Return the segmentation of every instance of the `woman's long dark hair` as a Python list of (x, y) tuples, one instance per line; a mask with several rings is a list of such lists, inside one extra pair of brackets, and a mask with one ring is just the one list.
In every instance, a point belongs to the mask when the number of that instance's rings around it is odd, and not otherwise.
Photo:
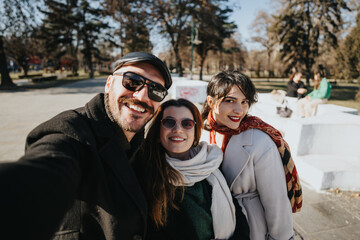
[[(234, 85), (238, 86), (249, 102), (249, 108), (253, 104), (257, 102), (257, 95), (255, 86), (249, 78), (241, 72), (234, 70), (230, 71), (229, 70), (225, 71), (222, 71), (212, 77), (207, 87), (207, 95), (212, 97), (216, 102), (221, 101), (227, 96), (231, 89)], [(206, 100), (202, 112), (202, 117), (205, 121), (209, 113), (212, 108)]]
[(190, 110), (196, 123), (194, 132), (195, 136), (193, 146), (197, 146), (199, 142), (201, 134), (202, 124), (201, 116), (199, 111), (195, 105), (186, 99), (179, 99), (175, 100), (173, 99), (163, 103), (159, 108), (157, 113), (152, 122), (148, 130), (146, 138), (142, 148), (144, 168), (142, 179), (144, 179), (143, 186), (147, 198), (150, 218), (152, 219), (157, 227), (165, 225), (167, 216), (168, 209), (169, 207), (176, 208), (175, 199), (175, 194), (177, 187), (171, 183), (182, 181), (180, 174), (167, 163), (165, 156), (165, 150), (160, 142), (160, 134), (161, 122), (163, 115), (165, 109), (172, 106), (179, 107), (185, 107)]

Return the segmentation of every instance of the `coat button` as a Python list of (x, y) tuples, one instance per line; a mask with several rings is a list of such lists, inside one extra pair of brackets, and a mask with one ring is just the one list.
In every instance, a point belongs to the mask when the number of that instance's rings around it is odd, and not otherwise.
[(133, 238), (133, 240), (142, 240), (142, 237), (139, 235), (134, 235)]

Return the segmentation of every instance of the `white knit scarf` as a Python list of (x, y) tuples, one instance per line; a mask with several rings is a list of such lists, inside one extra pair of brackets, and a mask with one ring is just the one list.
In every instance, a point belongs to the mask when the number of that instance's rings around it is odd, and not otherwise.
[[(218, 170), (223, 158), (223, 152), (214, 144), (208, 145), (208, 142), (200, 142), (198, 146), (190, 149), (190, 160), (181, 160), (169, 157), (166, 153), (166, 159), (173, 168), (179, 171), (182, 176), (185, 186), (191, 186), (198, 182), (206, 179), (212, 187), (212, 199), (211, 210), (213, 221), (214, 234), (216, 239), (227, 239), (232, 236), (235, 229), (236, 222), (235, 209), (230, 191), (225, 179), (219, 169)], [(177, 186), (178, 186), (182, 183), (172, 183)]]

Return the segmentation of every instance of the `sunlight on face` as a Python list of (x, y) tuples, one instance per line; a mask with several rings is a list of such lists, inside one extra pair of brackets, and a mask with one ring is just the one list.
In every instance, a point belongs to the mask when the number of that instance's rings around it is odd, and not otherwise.
[(232, 129), (236, 129), (239, 127), (240, 123), (247, 113), (249, 109), (249, 101), (239, 88), (238, 86), (234, 85), (231, 89), (229, 93), (222, 99), (218, 100), (216, 103), (212, 97), (208, 98), (208, 102), (212, 109), (214, 118), (217, 123), (225, 126)]
[(167, 153), (171, 157), (176, 158), (181, 160), (185, 160), (189, 159), (189, 150), (194, 142), (195, 136), (195, 126), (190, 129), (184, 129), (181, 125), (181, 121), (185, 119), (190, 119), (194, 120), (192, 113), (187, 107), (183, 107), (170, 106), (165, 109), (163, 115), (163, 119), (168, 118), (174, 119), (177, 122), (174, 127), (170, 129), (165, 127), (162, 124), (160, 131), (160, 138), (162, 146), (164, 147)]
[[(156, 102), (148, 98), (147, 91), (148, 91), (147, 86), (136, 92), (130, 91), (123, 87), (122, 82), (122, 76), (111, 76), (108, 81), (105, 87), (105, 92), (109, 94), (109, 109), (112, 116), (116, 122), (123, 130), (128, 139), (132, 137), (136, 132), (142, 129), (145, 125), (153, 116), (160, 104), (160, 102)], [(159, 70), (150, 64), (141, 62), (121, 67), (122, 72), (130, 71), (150, 79), (155, 82), (162, 84), (164, 86), (165, 82)]]

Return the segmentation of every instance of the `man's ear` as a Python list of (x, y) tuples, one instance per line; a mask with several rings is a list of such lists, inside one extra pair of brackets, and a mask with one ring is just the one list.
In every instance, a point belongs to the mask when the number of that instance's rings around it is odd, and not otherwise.
[(106, 82), (105, 89), (105, 93), (109, 93), (113, 79), (114, 79), (113, 76), (110, 75), (107, 80)]

